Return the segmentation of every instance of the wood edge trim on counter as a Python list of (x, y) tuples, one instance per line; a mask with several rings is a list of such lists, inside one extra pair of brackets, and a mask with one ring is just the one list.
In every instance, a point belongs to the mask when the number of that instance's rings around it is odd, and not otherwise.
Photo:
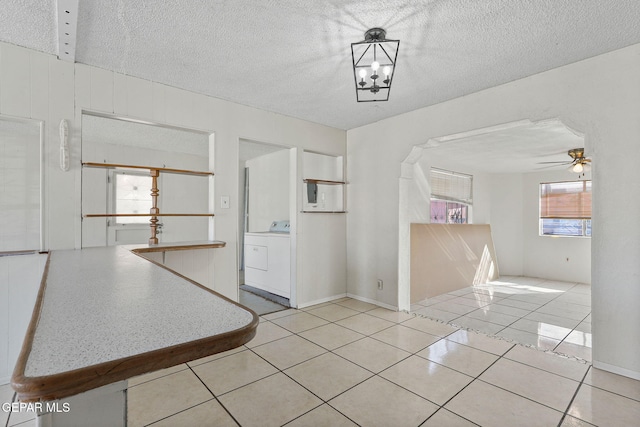
[(11, 381), (11, 385), (18, 395), (18, 399), (23, 402), (56, 400), (85, 392), (115, 382), (129, 379), (135, 376), (174, 366), (238, 347), (248, 342), (255, 336), (260, 319), (254, 311), (158, 263), (148, 259), (135, 252), (130, 251), (135, 255), (164, 269), (222, 299), (251, 313), (253, 319), (248, 325), (232, 331), (131, 356), (57, 374), (37, 377), (28, 377), (24, 375), (28, 358), (31, 351), (33, 340), (38, 324), (43, 303), (51, 254), (49, 254), (33, 313)]
[(87, 162), (83, 162), (82, 165), (89, 167), (112, 168), (136, 169), (153, 170), (157, 170), (161, 172), (168, 173), (186, 174), (191, 175), (213, 176), (215, 174), (213, 172), (203, 171), (185, 170), (172, 168), (160, 167), (147, 166), (135, 165), (117, 164), (105, 163)]
[(35, 254), (44, 253), (36, 249), (32, 250), (24, 250), (4, 251), (0, 251), (0, 257), (11, 256), (31, 255)]
[[(137, 255), (142, 253), (159, 252), (164, 252), (185, 250), (200, 249), (207, 249), (222, 248), (226, 246), (226, 242), (218, 241), (209, 243), (193, 244), (178, 244), (170, 246), (153, 246), (131, 249), (131, 253), (132, 252)], [(175, 274), (181, 276), (180, 274), (172, 270), (171, 271)], [(157, 264), (160, 266), (166, 268), (163, 264)], [(147, 260), (153, 263), (153, 260)], [(186, 276), (185, 279), (190, 280)]]
[(35, 333), (39, 320), (47, 283), (47, 279), (51, 257), (51, 253), (49, 251), (41, 280), (40, 285), (30, 320), (17, 361), (12, 375), (11, 382), (12, 387), (17, 391), (16, 387), (20, 385), (15, 381), (24, 376), (27, 360), (32, 348), (32, 345)]

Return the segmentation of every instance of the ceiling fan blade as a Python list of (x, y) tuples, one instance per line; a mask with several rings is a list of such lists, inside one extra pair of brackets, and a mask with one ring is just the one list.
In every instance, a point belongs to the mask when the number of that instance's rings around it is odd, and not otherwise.
[(563, 166), (564, 165), (556, 164), (554, 165), (549, 165), (541, 167), (535, 168), (535, 170), (541, 170), (553, 168), (561, 166)]

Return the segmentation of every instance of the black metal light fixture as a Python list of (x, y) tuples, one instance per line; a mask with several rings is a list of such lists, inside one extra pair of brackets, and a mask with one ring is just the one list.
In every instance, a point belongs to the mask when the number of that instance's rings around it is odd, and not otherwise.
[(365, 32), (365, 40), (351, 45), (354, 75), (357, 99), (358, 102), (372, 102), (388, 100), (396, 64), (396, 60), (399, 46), (399, 40), (386, 40), (386, 30), (380, 28), (372, 28)]

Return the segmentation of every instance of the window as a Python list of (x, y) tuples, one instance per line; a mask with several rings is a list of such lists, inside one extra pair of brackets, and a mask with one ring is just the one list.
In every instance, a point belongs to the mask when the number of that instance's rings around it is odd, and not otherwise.
[(470, 222), (470, 208), (472, 204), (472, 176), (464, 174), (433, 168), (431, 168), (430, 173), (431, 194), (430, 213), (431, 223), (465, 224)]
[(540, 235), (580, 236), (591, 237), (591, 180), (545, 183), (540, 184)]
[[(114, 213), (118, 214), (131, 213), (140, 213), (148, 214), (152, 206), (151, 190), (152, 182), (151, 176), (147, 174), (137, 174), (129, 172), (114, 171), (113, 176)], [(150, 217), (116, 217), (116, 224), (148, 224)]]

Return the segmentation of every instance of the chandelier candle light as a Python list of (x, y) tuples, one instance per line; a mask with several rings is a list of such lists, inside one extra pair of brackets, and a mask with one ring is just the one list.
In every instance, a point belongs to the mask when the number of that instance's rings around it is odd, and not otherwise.
[(386, 40), (386, 30), (379, 28), (372, 28), (365, 32), (365, 40), (351, 45), (352, 55), (356, 92), (358, 102), (388, 101), (394, 73), (399, 44), (399, 40)]

